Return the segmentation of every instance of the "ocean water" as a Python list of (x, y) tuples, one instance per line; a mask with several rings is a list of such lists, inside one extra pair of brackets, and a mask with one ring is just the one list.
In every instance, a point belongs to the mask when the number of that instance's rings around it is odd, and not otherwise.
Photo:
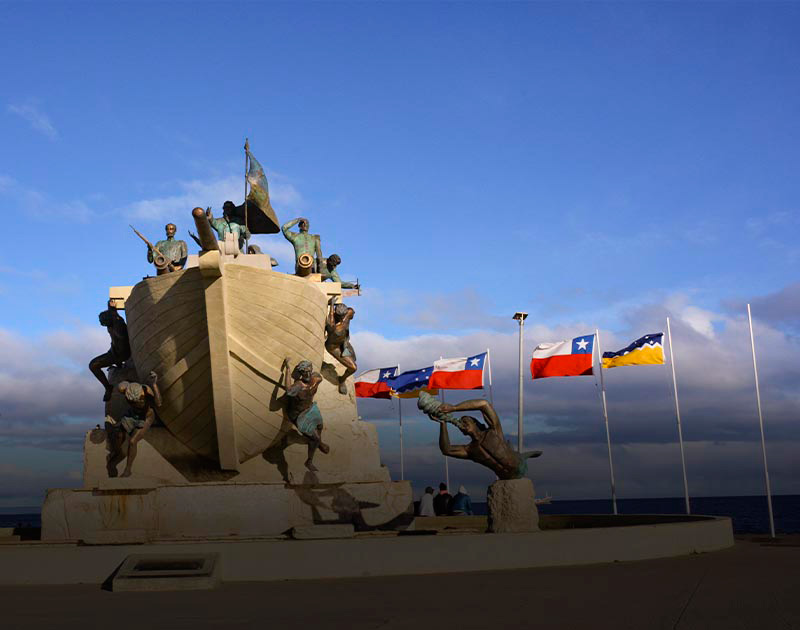
[[(731, 517), (735, 534), (769, 534), (769, 524), (768, 507), (766, 496), (742, 496), (740, 497), (690, 497), (690, 506), (692, 514)], [(685, 503), (683, 497), (667, 498), (637, 499), (618, 499), (617, 503), (619, 514), (685, 514)], [(800, 533), (800, 495), (773, 495), (772, 500), (776, 533)], [(553, 500), (550, 504), (540, 505), (538, 510), (543, 514), (613, 514), (611, 499), (604, 500)], [(485, 504), (479, 504), (483, 514), (487, 511)]]
[[(738, 534), (769, 534), (767, 503), (765, 496), (743, 496), (739, 497), (699, 497), (690, 499), (692, 513), (702, 515), (728, 516), (732, 518), (734, 532)], [(683, 498), (657, 498), (653, 499), (618, 499), (618, 509), (621, 514), (683, 514), (685, 509)], [(785, 534), (800, 533), (800, 495), (777, 495), (772, 497), (776, 532)], [(611, 500), (602, 500), (553, 500), (550, 504), (540, 505), (538, 510), (543, 514), (612, 514)], [(0, 514), (0, 527), (41, 527), (40, 513), (21, 508), (18, 513)], [(487, 508), (485, 503), (473, 502), (473, 508), (476, 514), (486, 514)]]

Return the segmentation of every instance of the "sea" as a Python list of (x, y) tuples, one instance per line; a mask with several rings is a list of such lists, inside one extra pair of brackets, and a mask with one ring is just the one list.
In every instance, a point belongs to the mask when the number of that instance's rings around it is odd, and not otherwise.
[[(690, 499), (691, 510), (693, 514), (731, 517), (735, 534), (769, 534), (768, 504), (765, 496), (741, 496), (737, 497), (698, 497)], [(672, 498), (618, 499), (618, 511), (622, 514), (685, 514), (684, 498)], [(776, 533), (787, 534), (800, 533), (800, 495), (773, 495), (773, 508)], [(612, 501), (608, 500), (553, 500), (548, 504), (539, 505), (540, 514), (612, 514)], [(4, 508), (0, 516), (0, 527), (16, 527), (37, 528), (41, 526), (41, 514), (30, 508)], [(473, 509), (476, 514), (483, 515), (487, 513), (487, 503), (473, 502)]]

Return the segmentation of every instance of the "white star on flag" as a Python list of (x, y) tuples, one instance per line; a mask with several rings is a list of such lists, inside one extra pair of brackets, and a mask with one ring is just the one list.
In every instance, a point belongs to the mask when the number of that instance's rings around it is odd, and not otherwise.
[(577, 345), (580, 350), (584, 350), (588, 346), (588, 342), (584, 339), (581, 339), (578, 343)]
[(480, 360), (477, 358), (473, 358), (470, 363), (471, 363), (472, 366), (477, 366), (480, 364)]

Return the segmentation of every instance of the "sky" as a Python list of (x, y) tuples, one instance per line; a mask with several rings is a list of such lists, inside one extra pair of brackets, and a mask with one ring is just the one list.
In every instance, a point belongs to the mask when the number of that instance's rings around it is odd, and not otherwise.
[[(129, 223), (156, 241), (170, 220), (186, 240), (191, 208), (243, 200), (244, 138), (266, 170), (278, 219), (307, 216), (326, 254), (339, 253), (342, 277), (363, 283), (351, 329), (361, 367), (422, 368), (441, 356), (463, 356), (492, 348), (493, 396), (508, 438), (516, 440), (518, 310), (529, 311), (524, 340), (526, 366), (534, 345), (601, 330), (604, 349), (618, 349), (672, 320), (690, 492), (696, 496), (762, 494), (763, 474), (745, 304), (752, 304), (773, 493), (799, 493), (800, 379), (799, 180), (800, 154), (800, 3), (556, 3), (442, 2), (308, 3), (0, 2), (0, 208), (7, 223), (0, 255), (0, 508), (40, 504), (45, 488), (80, 485), (83, 432), (102, 421), (101, 390), (85, 365), (108, 347), (107, 332), (96, 323), (111, 286), (133, 284), (151, 271)], [(525, 444), (545, 452), (530, 468), (537, 490), (561, 499), (609, 497), (605, 431), (594, 377), (525, 381)], [(606, 383), (619, 497), (681, 496), (682, 482), (668, 366), (612, 369)], [(435, 425), (404, 403), (406, 470), (417, 494), (444, 474)], [(378, 427), (383, 462), (399, 477), (397, 402), (361, 401), (359, 413)], [(451, 485), (464, 484), (479, 497), (492, 476), (470, 462), (450, 462)], [(256, 239), (289, 272), (292, 250), (280, 234)], [(452, 392), (455, 401), (475, 393)]]

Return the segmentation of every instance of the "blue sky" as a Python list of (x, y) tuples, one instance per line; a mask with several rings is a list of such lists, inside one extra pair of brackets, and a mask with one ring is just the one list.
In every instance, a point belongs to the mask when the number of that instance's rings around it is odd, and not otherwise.
[[(673, 314), (688, 362), (699, 361), (742, 343), (742, 305), (761, 300), (765, 361), (774, 356), (774, 414), (776, 451), (798, 445), (797, 410), (787, 383), (798, 371), (796, 359), (800, 138), (800, 5), (789, 3), (528, 3), (111, 3), (3, 3), (0, 7), (0, 139), (0, 206), (9, 223), (0, 256), (0, 340), (9, 359), (1, 372), (0, 459), (22, 476), (52, 469), (56, 481), (80, 468), (80, 451), (59, 440), (97, 422), (88, 404), (59, 403), (76, 392), (95, 393), (83, 365), (108, 343), (95, 321), (110, 285), (132, 284), (150, 271), (129, 223), (156, 239), (169, 219), (186, 239), (190, 208), (241, 200), (244, 137), (267, 170), (279, 219), (307, 215), (326, 252), (342, 255), (342, 276), (360, 279), (367, 289), (356, 306), (362, 368), (388, 365), (401, 353), (404, 367), (420, 367), (448, 351), (471, 354), (490, 344), (497, 346), (498, 381), (508, 380), (507, 417), (513, 418), (514, 310), (530, 311), (527, 352), (538, 342), (603, 328), (610, 342), (625, 345)], [(597, 422), (554, 401), (582, 384), (528, 384), (530, 429)], [(744, 352), (735, 379), (722, 379), (733, 389), (714, 397), (696, 381), (697, 419), (727, 417), (731, 392), (750, 396)], [(552, 491), (571, 496), (603, 496), (603, 488), (580, 478), (559, 490), (560, 471), (552, 470)], [(389, 414), (370, 406), (390, 466), (397, 446)], [(22, 394), (37, 376), (56, 375), (52, 405), (35, 412), (36, 386)], [(278, 234), (259, 240), (289, 270), (287, 245)], [(597, 443), (574, 435), (558, 446), (592, 454)], [(732, 424), (736, 444), (751, 444), (749, 417)], [(697, 460), (722, 433), (696, 434)], [(410, 435), (429, 448), (433, 432), (422, 420)], [(734, 482), (727, 486), (707, 471), (709, 492), (735, 493)], [(786, 459), (784, 491), (799, 491)], [(637, 375), (620, 381), (635, 401)], [(656, 479), (644, 456), (637, 477)], [(45, 447), (24, 431), (55, 436)], [(740, 454), (732, 452), (719, 466), (735, 467)]]

